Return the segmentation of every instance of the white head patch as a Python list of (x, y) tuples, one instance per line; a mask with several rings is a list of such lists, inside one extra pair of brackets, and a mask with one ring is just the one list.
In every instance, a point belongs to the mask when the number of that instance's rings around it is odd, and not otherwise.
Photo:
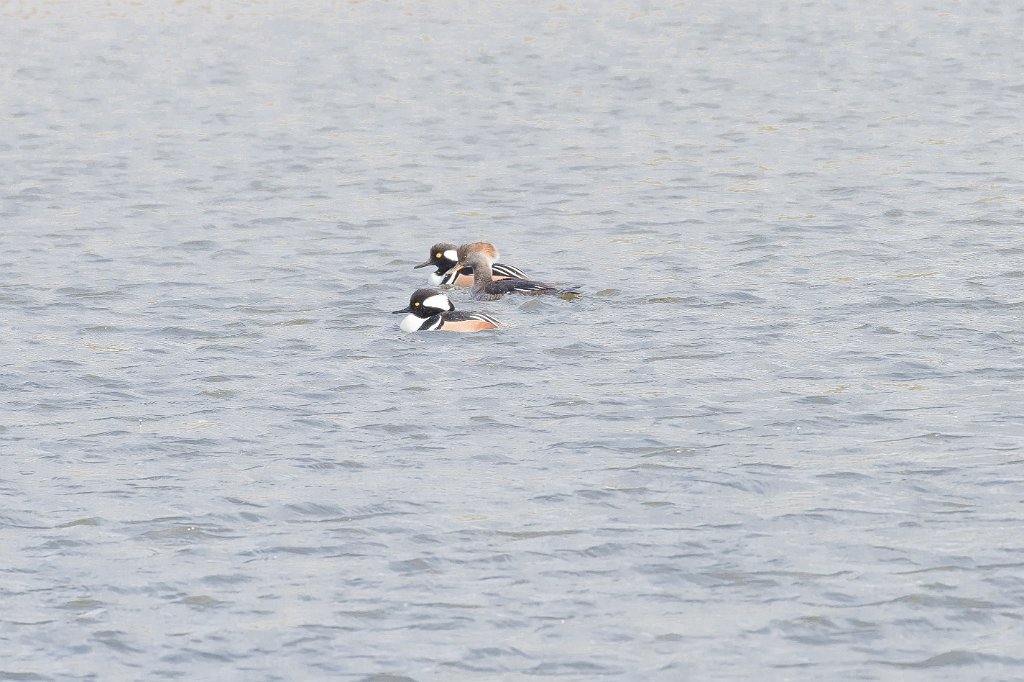
[(447, 311), (454, 310), (454, 307), (446, 296), (442, 294), (437, 294), (427, 298), (423, 302), (423, 308), (432, 308)]
[(458, 260), (458, 255), (457, 250), (453, 249), (449, 249), (444, 252), (443, 256), (449, 260), (457, 262)]

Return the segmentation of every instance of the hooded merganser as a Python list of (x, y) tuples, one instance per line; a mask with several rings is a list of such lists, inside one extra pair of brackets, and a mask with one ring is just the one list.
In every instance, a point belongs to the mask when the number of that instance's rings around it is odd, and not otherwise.
[(393, 314), (408, 313), (401, 323), (400, 328), (406, 332), (436, 330), (459, 332), (474, 332), (498, 327), (500, 323), (492, 317), (482, 313), (458, 312), (445, 294), (436, 289), (420, 289), (412, 293), (408, 307), (393, 312)]
[(555, 295), (570, 294), (576, 294), (577, 287), (562, 289), (557, 288), (544, 283), (523, 278), (512, 278), (496, 281), (492, 276), (492, 258), (484, 250), (467, 248), (468, 253), (461, 257), (462, 249), (460, 249), (460, 259), (458, 266), (466, 265), (473, 268), (474, 282), (471, 291), (471, 297), (478, 300), (496, 300), (509, 293), (516, 293), (530, 295), (540, 295), (551, 294)]
[[(459, 260), (463, 250), (470, 247), (485, 248), (495, 261), (499, 257), (496, 249), (492, 244), (485, 242), (478, 242), (458, 247), (450, 243), (438, 243), (431, 248), (430, 257), (427, 261), (413, 267), (418, 268), (430, 266), (436, 267), (436, 271), (429, 275), (430, 283), (435, 286), (445, 285), (470, 286), (473, 282), (472, 270), (468, 266), (460, 268), (455, 267)], [(527, 275), (520, 270), (512, 266), (499, 263), (493, 263), (492, 270), (494, 279), (499, 281), (508, 278), (515, 278), (526, 279)]]

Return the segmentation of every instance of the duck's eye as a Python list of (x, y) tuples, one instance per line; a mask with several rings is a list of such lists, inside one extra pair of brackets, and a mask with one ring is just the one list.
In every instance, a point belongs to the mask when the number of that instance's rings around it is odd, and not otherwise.
[(435, 258), (437, 259), (441, 259), (443, 254), (441, 252), (437, 252), (436, 254), (435, 252)]
[(419, 307), (421, 304), (419, 302), (415, 302), (414, 305), (414, 307)]

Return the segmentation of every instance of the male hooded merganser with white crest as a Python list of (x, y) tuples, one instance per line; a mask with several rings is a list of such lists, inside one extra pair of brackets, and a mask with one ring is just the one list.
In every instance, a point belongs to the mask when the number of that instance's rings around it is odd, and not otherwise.
[(460, 256), (459, 266), (465, 265), (473, 268), (474, 282), (471, 291), (471, 297), (478, 300), (496, 300), (507, 294), (514, 293), (530, 295), (550, 295), (576, 294), (577, 287), (560, 289), (544, 283), (523, 278), (511, 278), (500, 280), (495, 280), (492, 275), (492, 259), (485, 251), (470, 248), (465, 256)]
[(492, 316), (481, 313), (465, 312), (456, 311), (454, 306), (445, 294), (436, 289), (420, 289), (412, 293), (408, 307), (392, 312), (395, 314), (408, 313), (401, 323), (400, 328), (406, 332), (436, 330), (459, 332), (473, 332), (496, 328), (500, 324)]
[[(463, 249), (472, 248), (481, 248), (486, 250), (495, 261), (499, 257), (496, 248), (488, 242), (478, 242), (457, 247), (450, 243), (437, 243), (431, 249), (429, 259), (413, 268), (434, 266), (437, 270), (429, 275), (430, 283), (435, 286), (445, 285), (470, 286), (473, 282), (473, 274), (471, 268), (467, 266), (459, 268), (455, 267), (463, 253)], [(517, 278), (526, 279), (527, 275), (520, 270), (512, 266), (499, 263), (492, 263), (493, 279), (498, 280), (509, 278)]]

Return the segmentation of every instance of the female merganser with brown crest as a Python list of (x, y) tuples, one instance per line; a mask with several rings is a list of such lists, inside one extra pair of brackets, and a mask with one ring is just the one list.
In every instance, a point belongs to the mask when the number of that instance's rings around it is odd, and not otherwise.
[(578, 287), (560, 289), (544, 283), (523, 278), (511, 278), (496, 280), (492, 275), (493, 258), (483, 249), (473, 248), (477, 245), (472, 244), (460, 248), (460, 258), (458, 266), (468, 266), (473, 268), (474, 282), (471, 291), (471, 297), (478, 300), (498, 300), (506, 294), (548, 295), (576, 294)]

